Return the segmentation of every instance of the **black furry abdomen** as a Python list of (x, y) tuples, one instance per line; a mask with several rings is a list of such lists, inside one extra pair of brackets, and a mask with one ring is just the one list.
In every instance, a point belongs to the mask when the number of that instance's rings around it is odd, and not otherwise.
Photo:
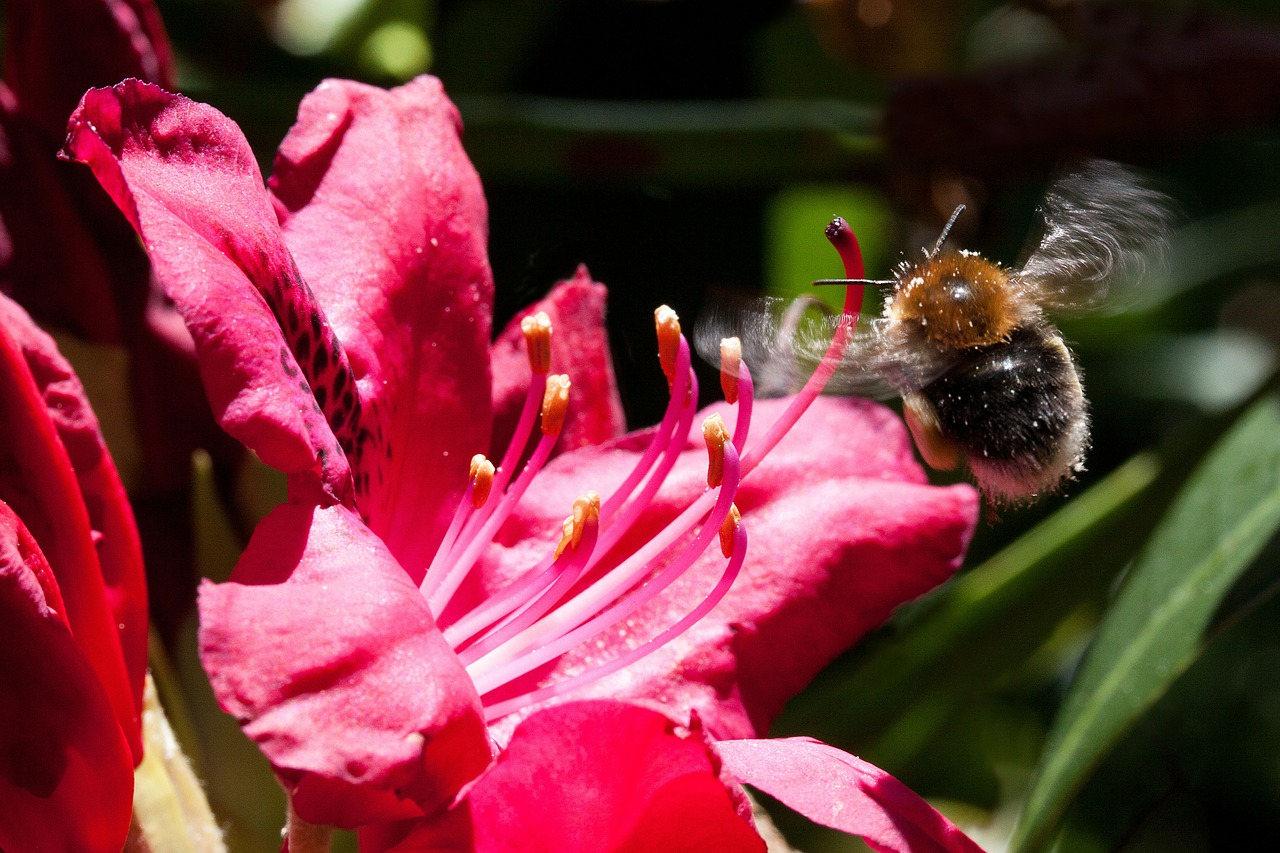
[(1079, 465), (1087, 443), (1088, 421), (1084, 396), (1073, 358), (1054, 330), (1034, 323), (1014, 329), (1008, 341), (975, 350), (956, 367), (918, 392), (933, 408), (939, 429), (963, 450), (980, 485), (1000, 496), (1018, 498), (1053, 487)]

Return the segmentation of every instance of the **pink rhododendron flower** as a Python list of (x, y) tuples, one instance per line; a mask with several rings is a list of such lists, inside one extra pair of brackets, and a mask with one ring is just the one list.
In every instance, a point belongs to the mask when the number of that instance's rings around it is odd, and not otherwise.
[(49, 339), (14, 302), (0, 295), (0, 456), (0, 708), (0, 850), (120, 851), (132, 814), (133, 768), (142, 755), (140, 715), (147, 646), (146, 595), (139, 544), (127, 500), (79, 382)]
[[(191, 330), (210, 402), (224, 428), (289, 477), (289, 500), (262, 521), (229, 582), (201, 589), (201, 654), (216, 694), (268, 756), (302, 819), (362, 827), (400, 819), (436, 821), (464, 788), (471, 813), (491, 815), (529, 766), (556, 751), (541, 740), (595, 730), (587, 719), (653, 713), (610, 701), (581, 711), (538, 708), (551, 701), (600, 695), (663, 709), (661, 728), (691, 718), (714, 741), (757, 738), (789, 697), (893, 608), (944, 581), (958, 564), (973, 528), (977, 497), (969, 487), (928, 487), (897, 418), (871, 403), (814, 398), (820, 380), (801, 398), (753, 404), (748, 371), (726, 372), (739, 382), (739, 402), (700, 413), (688, 347), (670, 310), (658, 311), (659, 354), (672, 397), (661, 425), (624, 436), (602, 328), (603, 291), (583, 269), (491, 343), (491, 293), (484, 195), (460, 144), (458, 115), (435, 79), (422, 78), (392, 91), (330, 80), (305, 99), (266, 188), (239, 129), (214, 109), (135, 81), (87, 93), (71, 124), (67, 155), (87, 163), (138, 229), (159, 276)], [(617, 780), (592, 777), (590, 785), (648, 785), (655, 780), (620, 765)], [(733, 799), (731, 777), (715, 773), (714, 797)], [(701, 753), (715, 772), (714, 749), (696, 744), (680, 753)], [(480, 457), (497, 436), (496, 466)], [(712, 789), (691, 769), (698, 791)]]

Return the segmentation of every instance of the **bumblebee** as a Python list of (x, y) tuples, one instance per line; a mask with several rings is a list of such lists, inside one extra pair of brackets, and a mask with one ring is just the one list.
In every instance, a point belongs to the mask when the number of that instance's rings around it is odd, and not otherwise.
[[(1055, 490), (1082, 469), (1089, 444), (1089, 409), (1077, 363), (1049, 316), (1054, 313), (1091, 311), (1105, 304), (1116, 283), (1134, 284), (1162, 257), (1174, 217), (1169, 200), (1134, 171), (1111, 161), (1091, 160), (1052, 183), (1038, 210), (1038, 227), (1020, 264), (1008, 268), (973, 252), (949, 248), (947, 238), (963, 207), (958, 207), (933, 247), (903, 261), (888, 280), (821, 280), (815, 283), (876, 284), (888, 290), (880, 317), (861, 320), (829, 388), (841, 393), (902, 398), (905, 419), (921, 456), (931, 467), (950, 470), (965, 460), (979, 487), (993, 504), (1027, 502)], [(839, 315), (814, 317), (807, 304), (765, 300), (714, 311), (698, 337), (700, 349), (710, 350), (710, 338), (738, 334), (754, 374), (763, 374), (764, 389), (783, 390), (821, 358)]]

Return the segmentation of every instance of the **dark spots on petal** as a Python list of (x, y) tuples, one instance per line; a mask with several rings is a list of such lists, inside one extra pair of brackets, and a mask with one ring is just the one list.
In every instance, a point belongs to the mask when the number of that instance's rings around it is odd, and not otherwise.
[(283, 345), (280, 349), (280, 360), (282, 369), (289, 378), (295, 378), (299, 376), (299, 372), (296, 367), (292, 354)]
[(307, 357), (312, 349), (312, 343), (309, 335), (304, 332), (294, 337), (293, 344), (293, 352), (300, 365), (305, 365), (307, 361)]
[(329, 350), (323, 347), (317, 347), (314, 351), (312, 359), (312, 375), (317, 377), (322, 375), (330, 366), (329, 355)]
[(315, 399), (317, 406), (317, 411), (321, 411), (326, 407), (328, 398), (328, 390), (323, 386), (317, 386), (315, 389)]

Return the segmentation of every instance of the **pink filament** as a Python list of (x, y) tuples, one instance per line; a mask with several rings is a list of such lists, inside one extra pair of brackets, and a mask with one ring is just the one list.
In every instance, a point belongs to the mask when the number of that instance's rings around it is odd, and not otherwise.
[[(842, 359), (860, 310), (864, 285), (848, 285), (846, 290), (842, 316), (838, 324), (827, 352), (800, 392), (794, 397), (788, 407), (770, 427), (764, 438), (749, 450), (743, 460), (743, 476), (748, 476), (789, 430), (824, 388)], [(862, 279), (865, 273), (861, 251), (855, 236), (845, 221), (837, 217), (827, 228), (827, 237), (840, 254), (848, 279)]]
[(689, 358), (689, 347), (682, 335), (680, 342), (680, 353), (686, 368), (684, 372), (689, 388), (683, 403), (679, 404), (680, 418), (674, 430), (669, 433), (656, 435), (650, 447), (661, 449), (662, 455), (661, 460), (645, 482), (641, 491), (625, 504), (621, 511), (614, 507), (616, 515), (607, 524), (591, 566), (597, 564), (634, 524), (648, 506), (679, 458), (696, 412), (695, 403), (698, 392), (698, 382), (692, 371), (687, 369)]
[(459, 656), (465, 666), (494, 651), (532, 625), (548, 611), (558, 603), (582, 574), (595, 547), (599, 525), (597, 519), (588, 519), (578, 547), (566, 550), (553, 564), (552, 569), (554, 580), (547, 589), (514, 617), (486, 636), (461, 652)]
[(463, 648), (469, 639), (504, 618), (530, 600), (532, 596), (552, 583), (558, 573), (555, 567), (559, 559), (549, 553), (538, 564), (500, 592), (488, 598), (483, 606), (469, 612), (447, 627), (442, 632), (446, 641), (455, 651)]
[[(505, 650), (503, 655), (482, 659), (468, 669), (480, 693), (485, 693), (557, 657), (630, 615), (651, 600), (684, 573), (707, 548), (730, 511), (740, 478), (739, 459), (731, 443), (724, 447), (724, 478), (715, 507), (697, 535), (676, 557), (646, 584), (602, 611), (597, 588), (603, 585), (598, 582), (549, 617), (556, 617), (588, 597), (592, 599), (588, 612), (597, 614), (585, 622), (548, 618), (527, 633), (520, 644)], [(652, 571), (653, 566), (647, 560), (635, 574), (642, 577)], [(537, 651), (524, 654), (536, 645)]]
[(545, 381), (546, 373), (533, 373), (519, 420), (501, 463), (496, 471), (490, 493), (490, 499), (478, 510), (472, 506), (472, 496), (474, 492), (474, 481), (468, 484), (446, 534), (440, 543), (419, 587), (425, 591), (435, 588), (440, 573), (445, 570), (440, 567), (453, 555), (456, 542), (465, 524), (466, 532), (461, 534), (468, 538), (474, 535), (476, 527), (491, 515), (498, 501), (493, 497), (502, 495), (510, 476), (511, 471), (527, 443), (541, 403)]
[(474, 535), (463, 538), (464, 548), (451, 562), (446, 571), (440, 574), (435, 585), (428, 584), (433, 578), (425, 578), (421, 588), (428, 598), (428, 604), (433, 614), (441, 614), (451, 598), (498, 529), (514, 509), (537, 473), (547, 461), (558, 435), (543, 435), (525, 467), (498, 503), (491, 515)]
[(739, 574), (746, 556), (747, 540), (745, 525), (739, 524), (735, 531), (732, 555), (715, 587), (693, 610), (653, 638), (606, 663), (569, 678), (538, 689), (485, 706), (486, 720), (490, 722), (524, 707), (566, 694), (602, 679), (632, 664), (671, 642), (703, 618), (724, 598)]
[[(547, 373), (533, 373), (519, 419), (501, 462), (496, 471), (491, 494), (502, 495), (527, 444), (542, 403)], [(478, 525), (491, 515), (497, 503), (491, 500), (477, 513), (472, 525)], [(468, 535), (475, 531), (469, 530)]]
[(667, 409), (644, 454), (627, 477), (601, 506), (601, 519), (606, 522), (625, 501), (652, 467), (659, 453), (665, 448), (670, 446), (672, 435), (687, 435), (687, 425), (682, 433), (676, 428), (681, 414), (688, 412), (691, 422), (693, 408), (688, 401), (697, 398), (696, 378), (690, 370), (691, 356), (688, 344), (682, 334), (678, 350), (673, 383)]
[(452, 550), (456, 540), (465, 523), (472, 517), (474, 512), (473, 499), (475, 488), (475, 482), (474, 478), (469, 481), (460, 500), (452, 520), (423, 578), (423, 585), (441, 571), (439, 567), (449, 555)]
[(741, 456), (748, 435), (753, 408), (754, 386), (746, 361), (740, 361), (738, 373), (738, 396), (735, 422), (732, 434), (735, 447)]

